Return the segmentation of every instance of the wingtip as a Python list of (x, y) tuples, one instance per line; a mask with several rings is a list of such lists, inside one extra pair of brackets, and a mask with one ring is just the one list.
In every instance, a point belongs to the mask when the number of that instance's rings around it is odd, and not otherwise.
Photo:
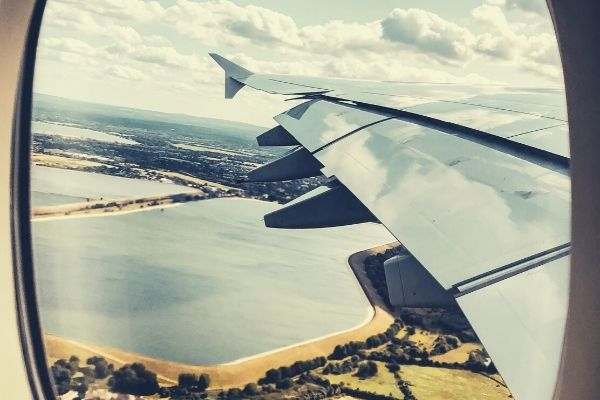
[(209, 56), (225, 71), (226, 76), (231, 77), (235, 79), (244, 79), (253, 74), (252, 72), (217, 53), (209, 52)]

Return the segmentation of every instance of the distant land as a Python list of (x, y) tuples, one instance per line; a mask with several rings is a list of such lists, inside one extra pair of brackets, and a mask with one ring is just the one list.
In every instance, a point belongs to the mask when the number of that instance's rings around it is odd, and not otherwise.
[(34, 93), (34, 109), (33, 113), (35, 118), (40, 109), (55, 110), (61, 113), (68, 111), (69, 116), (73, 118), (95, 115), (108, 117), (112, 120), (122, 119), (134, 126), (136, 121), (143, 125), (149, 121), (162, 124), (172, 124), (197, 126), (212, 130), (217, 134), (226, 129), (232, 136), (255, 143), (256, 136), (269, 128), (233, 121), (201, 117), (178, 113), (169, 113), (89, 102), (39, 93)]
[(43, 166), (100, 173), (117, 176), (175, 183), (199, 189), (210, 186), (222, 193), (220, 186), (237, 189), (238, 196), (285, 203), (320, 185), (324, 179), (320, 177), (281, 182), (268, 182), (248, 183), (244, 181), (248, 172), (281, 156), (288, 148), (266, 148), (257, 146), (256, 137), (267, 128), (238, 122), (99, 104), (36, 93), (33, 100), (32, 146), (34, 163)]

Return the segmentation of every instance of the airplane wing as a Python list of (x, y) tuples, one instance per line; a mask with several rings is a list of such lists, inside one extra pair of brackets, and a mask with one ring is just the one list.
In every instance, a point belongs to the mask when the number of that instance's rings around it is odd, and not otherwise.
[(326, 185), (265, 216), (266, 226), (284, 228), (313, 228), (368, 222), (381, 222), (456, 300), (471, 323), (516, 399), (552, 399), (558, 372), (568, 300), (570, 237), (570, 191), (568, 133), (563, 91), (556, 89), (513, 88), (495, 85), (464, 85), (388, 82), (371, 82), (276, 75), (256, 74), (216, 54), (210, 54), (225, 71), (225, 96), (230, 99), (244, 86), (306, 101), (275, 117), (279, 125), (256, 138), (261, 146), (294, 146), (280, 158), (249, 173), (249, 181), (277, 181), (324, 175), (329, 178)]

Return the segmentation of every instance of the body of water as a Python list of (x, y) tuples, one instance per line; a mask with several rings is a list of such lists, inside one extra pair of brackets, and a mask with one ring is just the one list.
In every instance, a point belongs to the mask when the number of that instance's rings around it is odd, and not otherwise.
[(31, 198), (33, 206), (54, 205), (83, 201), (87, 198), (123, 198), (137, 196), (141, 197), (146, 196), (171, 194), (196, 191), (195, 189), (179, 185), (139, 179), (135, 179), (78, 171), (39, 166), (33, 165), (31, 172)]
[[(189, 363), (219, 363), (233, 360), (353, 327), (363, 321), (369, 314), (369, 304), (347, 264), (348, 256), (354, 252), (394, 240), (382, 226), (374, 224), (315, 230), (280, 230), (264, 228), (262, 215), (280, 206), (271, 203), (241, 199), (212, 199), (160, 210), (92, 218), (73, 218), (33, 222), (33, 245), (42, 321), (46, 332), (90, 343), (115, 347), (160, 358)], [(111, 177), (93, 174), (87, 178), (106, 183)], [(125, 182), (118, 180), (112, 183), (114, 189)]]
[(31, 129), (33, 133), (52, 135), (57, 135), (70, 138), (83, 139), (89, 139), (106, 142), (137, 145), (138, 143), (132, 140), (122, 137), (117, 134), (112, 134), (79, 127), (38, 121), (32, 121)]

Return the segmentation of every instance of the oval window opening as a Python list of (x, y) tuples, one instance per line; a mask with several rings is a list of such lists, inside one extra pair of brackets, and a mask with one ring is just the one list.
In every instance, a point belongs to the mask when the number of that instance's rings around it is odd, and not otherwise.
[(34, 87), (31, 185), (32, 231), (37, 290), (49, 371), (60, 399), (165, 398), (177, 399), (298, 398), (446, 399), (479, 398), (552, 398), (565, 323), (570, 251), (570, 194), (568, 129), (561, 68), (552, 24), (544, 1), (433, 2), (349, 2), (197, 1), (91, 1), (80, 5), (66, 0), (48, 0), (40, 37)]

